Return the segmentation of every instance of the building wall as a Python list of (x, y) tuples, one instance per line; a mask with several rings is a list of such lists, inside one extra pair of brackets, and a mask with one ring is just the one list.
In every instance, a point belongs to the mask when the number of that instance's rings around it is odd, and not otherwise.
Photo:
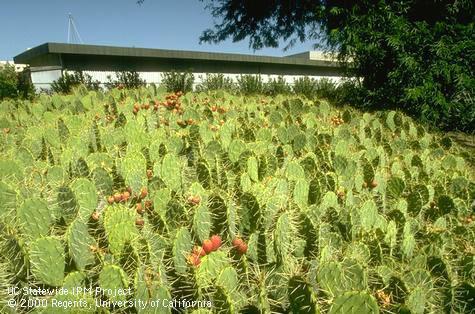
[[(50, 69), (46, 70), (35, 70), (31, 72), (32, 81), (36, 89), (39, 91), (43, 89), (50, 90), (53, 82), (61, 77), (62, 73), (61, 69)], [(344, 78), (342, 76), (308, 75), (281, 75), (287, 83), (293, 85), (296, 79), (307, 76), (314, 79), (320, 79), (324, 78), (329, 79), (337, 84)], [(88, 70), (83, 72), (91, 75), (92, 79), (100, 82), (103, 86), (109, 81), (108, 77), (109, 75), (112, 79), (116, 79), (115, 71), (92, 71)], [(158, 85), (162, 82), (163, 74), (166, 72), (138, 72), (140, 76), (145, 82), (149, 84), (153, 83)], [(203, 72), (192, 72), (194, 75), (194, 88), (206, 78), (207, 73)], [(280, 75), (276, 74), (260, 74), (263, 82), (267, 82), (270, 80), (278, 78)], [(221, 73), (226, 77), (232, 79), (235, 83), (241, 74), (239, 73)], [(244, 73), (247, 74), (256, 74), (254, 73)], [(72, 73), (75, 71), (66, 71)]]
[[(117, 79), (114, 71), (83, 71), (91, 76), (93, 80), (97, 80), (102, 83), (106, 83), (109, 81), (107, 77), (109, 76), (113, 79)], [(140, 76), (145, 82), (150, 84), (153, 83), (158, 85), (162, 82), (163, 74), (166, 72), (138, 72)], [(342, 76), (334, 76), (312, 75), (307, 76), (316, 79), (320, 79), (325, 78), (329, 79), (338, 84), (343, 78)], [(207, 73), (201, 72), (192, 72), (194, 76), (194, 87), (202, 82), (206, 77)], [(307, 75), (282, 75), (286, 82), (293, 86), (295, 80), (302, 77)], [(279, 77), (279, 75), (273, 74), (260, 74), (260, 75), (264, 83), (270, 80), (275, 79)], [(227, 78), (231, 78), (235, 83), (241, 74), (235, 73), (221, 73)]]
[(57, 69), (53, 70), (31, 71), (31, 76), (32, 82), (34, 86), (37, 91), (45, 90), (49, 90), (51, 89), (51, 85), (52, 83), (60, 78), (62, 74), (60, 69)]

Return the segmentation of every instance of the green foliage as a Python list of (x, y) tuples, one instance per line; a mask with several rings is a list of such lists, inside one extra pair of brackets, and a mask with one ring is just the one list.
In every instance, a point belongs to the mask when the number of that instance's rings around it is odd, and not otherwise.
[(208, 73), (205, 78), (201, 82), (201, 83), (196, 86), (196, 92), (203, 92), (217, 90), (221, 90), (232, 91), (235, 89), (235, 85), (232, 79), (224, 76), (225, 75), (220, 73), (212, 74)]
[(35, 89), (31, 79), (31, 71), (29, 67), (30, 66), (26, 66), (21, 72), (17, 73), (18, 80), (17, 84), (18, 96), (24, 99), (33, 99), (35, 95)]
[[(0, 122), (11, 129), (0, 137), (3, 149), (0, 155), (0, 284), (5, 286), (103, 289), (101, 294), (54, 295), (58, 300), (117, 301), (169, 299), (212, 300), (209, 312), (344, 313), (396, 313), (407, 310), (415, 313), (464, 312), (471, 305), (474, 283), (474, 259), (470, 248), (475, 241), (473, 207), (475, 177), (467, 159), (468, 151), (438, 134), (427, 131), (400, 111), (364, 113), (296, 96), (231, 95), (221, 91), (180, 94), (170, 94), (147, 87), (85, 94), (79, 88), (70, 95), (41, 95), (32, 107), (29, 101), (3, 101), (0, 110)], [(128, 308), (118, 306), (84, 309), (87, 313), (171, 312), (170, 307), (141, 308), (136, 304)], [(0, 305), (11, 299), (6, 293), (0, 293)], [(41, 311), (47, 313), (67, 313), (50, 307)], [(334, 124), (332, 117), (343, 117), (344, 123)], [(177, 122), (190, 119), (190, 123), (182, 127)]]
[(373, 297), (365, 293), (348, 292), (336, 298), (329, 313), (332, 314), (342, 314), (351, 312), (358, 313), (379, 314), (379, 309), (377, 304)]
[(443, 129), (475, 130), (475, 109), (473, 96), (475, 92), (474, 70), (471, 64), (475, 63), (474, 54), (468, 53), (474, 46), (473, 31), (475, 8), (470, 1), (461, 1), (450, 4), (434, 1), (430, 2), (430, 14), (427, 10), (427, 4), (422, 1), (412, 1), (402, 4), (380, 2), (375, 4), (368, 1), (362, 6), (352, 6), (332, 13), (328, 34), (328, 43), (340, 47), (340, 57), (347, 60), (352, 57), (350, 72), (354, 77), (363, 77), (362, 88), (364, 106), (374, 108), (397, 108), (402, 109), (427, 123), (435, 125)]
[(64, 248), (60, 240), (50, 237), (45, 237), (38, 239), (30, 245), (30, 256), (31, 270), (36, 279), (41, 283), (52, 286), (61, 286), (64, 276), (65, 261)]
[(347, 93), (348, 85), (343, 84), (341, 87), (328, 78), (315, 79), (304, 76), (305, 77), (300, 77), (295, 80), (293, 85), (292, 90), (295, 94), (305, 96), (310, 99), (317, 98), (322, 99), (326, 99), (338, 104), (344, 103), (346, 99), (348, 99)]
[(237, 88), (239, 93), (243, 95), (250, 95), (262, 93), (264, 90), (264, 84), (260, 75), (240, 75), (237, 80)]
[(48, 235), (50, 226), (52, 222), (51, 214), (46, 203), (41, 199), (37, 199), (33, 198), (25, 200), (23, 204), (18, 208), (16, 215), (18, 224), (21, 226), (21, 230), (27, 239), (35, 239), (44, 236)]
[(314, 98), (316, 96), (317, 82), (315, 79), (306, 76), (304, 77), (300, 77), (295, 80), (292, 89), (294, 93), (298, 95), (302, 95), (310, 99)]
[(276, 78), (270, 79), (264, 86), (264, 94), (271, 96), (282, 95), (286, 95), (291, 94), (292, 90), (291, 86), (287, 83), (283, 76), (279, 76)]
[(139, 73), (135, 71), (116, 71), (114, 80), (111, 75), (108, 76), (108, 81), (105, 85), (108, 89), (115, 88), (126, 88), (131, 89), (138, 88), (146, 84), (145, 80), (141, 79)]
[[(472, 1), (466, 0), (453, 2), (412, 0), (403, 2), (387, 1), (310, 1), (297, 5), (282, 1), (264, 2), (251, 6), (244, 0), (229, 1), (209, 1), (207, 7), (215, 19), (214, 29), (206, 29), (200, 38), (202, 42), (218, 43), (231, 38), (234, 42), (249, 38), (251, 48), (278, 47), (280, 39), (286, 40), (289, 48), (297, 41), (313, 40), (319, 43), (317, 46), (338, 54), (349, 75), (361, 81), (346, 91), (353, 105), (375, 109), (401, 109), (422, 121), (445, 130), (456, 129), (470, 132), (475, 130), (475, 111), (474, 98), (475, 90), (474, 67), (475, 59), (473, 38), (475, 9)], [(308, 97), (312, 84), (306, 81), (306, 89), (299, 91)]]
[(92, 76), (88, 74), (81, 71), (75, 71), (71, 73), (66, 70), (62, 72), (62, 76), (51, 84), (51, 88), (54, 92), (58, 93), (67, 94), (71, 93), (74, 87), (77, 87), (81, 85), (85, 86), (89, 90), (99, 90), (100, 86), (98, 81), (93, 81)]
[(162, 74), (162, 83), (166, 88), (167, 92), (185, 92), (183, 93), (189, 92), (193, 90), (194, 79), (194, 75), (190, 71), (186, 72), (180, 72), (173, 71), (167, 72)]
[(16, 74), (14, 65), (7, 64), (5, 65), (0, 65), (0, 100), (6, 98), (16, 98), (18, 95), (17, 84), (18, 86), (18, 79)]

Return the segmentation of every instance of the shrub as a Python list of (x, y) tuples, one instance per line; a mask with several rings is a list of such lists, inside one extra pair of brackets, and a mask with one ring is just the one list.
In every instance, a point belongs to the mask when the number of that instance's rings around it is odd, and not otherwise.
[(318, 98), (324, 98), (332, 101), (336, 100), (338, 91), (337, 86), (338, 85), (331, 80), (331, 79), (326, 78), (322, 78), (318, 80), (316, 80), (315, 89), (315, 93)]
[(31, 99), (35, 94), (35, 90), (31, 80), (30, 70), (28, 66), (22, 71), (17, 73), (13, 64), (7, 64), (4, 66), (0, 66), (0, 99), (7, 98), (16, 98)]
[(208, 73), (205, 78), (201, 83), (197, 85), (196, 90), (200, 92), (203, 92), (213, 90), (223, 90), (232, 91), (235, 89), (235, 85), (232, 79), (230, 78), (225, 77), (224, 74), (219, 73), (215, 74), (210, 74)]
[(64, 71), (62, 76), (51, 84), (51, 88), (54, 92), (66, 94), (71, 92), (72, 88), (80, 85), (84, 85), (88, 90), (100, 90), (100, 82), (96, 80), (97, 81), (92, 81), (92, 76), (88, 74), (81, 71), (74, 71), (73, 73), (69, 73), (66, 71)]
[(167, 92), (178, 92), (180, 91), (185, 93), (193, 90), (194, 76), (190, 71), (184, 72), (180, 72), (172, 71), (170, 72), (163, 73), (162, 83), (166, 88)]
[(264, 85), (263, 83), (260, 75), (240, 75), (237, 80), (237, 86), (238, 92), (244, 95), (248, 95), (262, 93), (264, 90)]
[(316, 96), (317, 84), (315, 79), (304, 76), (306, 77), (301, 77), (296, 79), (292, 88), (292, 89), (295, 94), (302, 95), (310, 99), (310, 98), (314, 98)]
[(111, 75), (107, 76), (108, 81), (105, 85), (108, 89), (115, 88), (127, 88), (129, 89), (138, 88), (146, 84), (145, 80), (141, 80), (139, 73), (135, 71), (117, 71), (115, 73), (116, 79), (112, 79)]
[(359, 81), (355, 79), (346, 79), (337, 86), (336, 88), (334, 97), (331, 99), (334, 104), (341, 105), (352, 105), (357, 106), (363, 102), (363, 94), (364, 92)]
[(280, 94), (285, 94), (283, 95), (289, 94), (293, 91), (291, 87), (285, 80), (283, 76), (279, 76), (275, 79), (272, 79), (267, 82), (264, 86), (264, 92), (266, 95), (273, 96)]
[(472, 1), (394, 1), (360, 1), (326, 11), (334, 14), (328, 19), (330, 23), (325, 29), (328, 39), (326, 44), (338, 51), (341, 60), (351, 61), (349, 75), (362, 78), (363, 101), (360, 106), (371, 109), (400, 109), (424, 122), (445, 130), (456, 129), (466, 131), (475, 131), (475, 106), (473, 100), (475, 93), (475, 56), (474, 25), (475, 7)]
[(13, 65), (7, 63), (6, 65), (0, 65), (0, 99), (7, 98), (14, 98), (18, 96), (17, 86), (18, 82), (17, 73), (16, 75), (15, 69)]
[(18, 79), (17, 86), (18, 96), (25, 99), (30, 99), (34, 97), (35, 95), (35, 89), (31, 79), (31, 71), (29, 67), (25, 67), (21, 72), (17, 73), (17, 77)]

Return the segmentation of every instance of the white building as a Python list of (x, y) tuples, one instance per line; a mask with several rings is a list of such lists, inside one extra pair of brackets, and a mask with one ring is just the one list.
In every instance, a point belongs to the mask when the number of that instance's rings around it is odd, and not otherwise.
[(83, 71), (102, 83), (107, 83), (109, 75), (115, 78), (115, 71), (133, 71), (138, 72), (142, 79), (149, 83), (160, 84), (163, 73), (173, 71), (191, 71), (195, 77), (195, 84), (199, 84), (201, 79), (208, 73), (219, 73), (234, 80), (241, 74), (260, 75), (264, 82), (268, 80), (282, 76), (290, 85), (298, 78), (305, 76), (317, 79), (326, 78), (338, 83), (343, 77), (343, 70), (338, 63), (328, 57), (313, 51), (294, 55), (279, 57), (247, 55), (241, 54), (201, 52), (157, 49), (135, 48), (53, 43), (47, 43), (30, 49), (14, 57), (15, 63), (30, 64), (32, 81), (36, 88), (49, 88), (52, 82), (58, 79), (66, 71)]

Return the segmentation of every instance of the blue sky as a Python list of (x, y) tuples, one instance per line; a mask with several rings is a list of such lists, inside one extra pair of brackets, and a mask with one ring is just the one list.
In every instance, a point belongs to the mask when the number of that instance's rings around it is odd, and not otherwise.
[(278, 56), (312, 50), (312, 42), (297, 45), (284, 53), (283, 49), (284, 45), (275, 49), (263, 49), (255, 52), (248, 48), (248, 40), (233, 44), (231, 40), (217, 44), (199, 44), (199, 37), (202, 31), (213, 25), (213, 20), (209, 11), (205, 10), (205, 3), (197, 0), (145, 0), (144, 5), (138, 5), (135, 0), (6, 0), (2, 2), (0, 13), (0, 60), (12, 60), (14, 56), (22, 52), (29, 47), (34, 47), (45, 42), (67, 42), (68, 24), (68, 13), (72, 14), (83, 42), (87, 44), (186, 50), (226, 52)]

